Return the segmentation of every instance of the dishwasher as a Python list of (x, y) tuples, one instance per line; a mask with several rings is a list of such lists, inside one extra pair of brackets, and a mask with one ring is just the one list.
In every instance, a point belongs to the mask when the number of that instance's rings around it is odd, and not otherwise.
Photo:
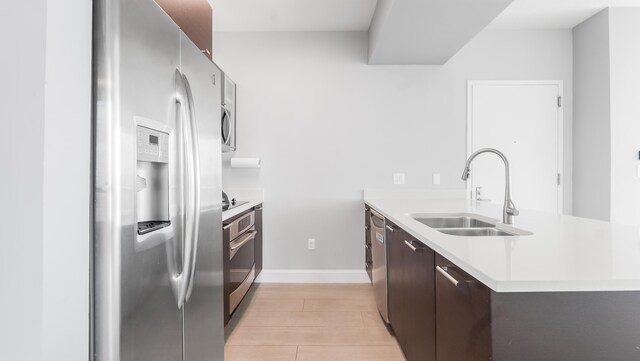
[(370, 226), (372, 250), (372, 281), (374, 293), (374, 297), (380, 314), (386, 323), (389, 323), (388, 310), (387, 281), (387, 248), (385, 236), (385, 218), (371, 207), (370, 216)]

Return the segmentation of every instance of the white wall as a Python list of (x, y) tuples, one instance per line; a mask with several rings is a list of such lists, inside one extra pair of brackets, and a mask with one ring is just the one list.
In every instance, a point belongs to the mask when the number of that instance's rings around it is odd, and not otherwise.
[(573, 128), (574, 156), (573, 172), (574, 176), (574, 214), (578, 216), (604, 220), (610, 220), (611, 186), (611, 142), (610, 115), (611, 107), (610, 100), (609, 25), (609, 11), (604, 10), (573, 29), (574, 69), (574, 124)]
[(35, 1), (1, 2), (0, 36), (3, 52), (0, 62), (3, 72), (3, 87), (0, 95), (2, 111), (0, 139), (0, 201), (0, 270), (4, 276), (0, 278), (2, 321), (0, 325), (0, 360), (87, 360), (89, 356), (89, 265), (90, 106), (91, 3), (83, 0), (62, 1)]
[(574, 210), (576, 215), (636, 226), (640, 225), (640, 179), (638, 175), (640, 140), (640, 51), (637, 35), (640, 31), (640, 8), (610, 8), (604, 10), (581, 24), (574, 29), (574, 77), (575, 81), (574, 172), (575, 176), (574, 197)]
[(0, 23), (0, 42), (2, 49), (0, 64), (3, 85), (0, 91), (1, 124), (0, 141), (0, 237), (0, 280), (2, 320), (0, 324), (0, 360), (40, 360), (40, 350), (39, 346), (42, 339), (42, 293), (43, 278), (42, 231), (44, 134), (45, 60), (44, 56), (46, 24), (46, 2), (38, 1), (0, 1), (0, 14), (4, 14)]
[(48, 0), (47, 7), (46, 59), (44, 139), (43, 226), (43, 297), (42, 301), (43, 329), (42, 360), (87, 361), (89, 354), (90, 195), (91, 121), (91, 53), (92, 21), (91, 2), (84, 0), (68, 0), (62, 1)]
[[(465, 184), (459, 178), (466, 154), (466, 98), (467, 80), (498, 79), (560, 79), (565, 83), (565, 156), (567, 187), (571, 184), (572, 35), (568, 31), (484, 31), (443, 66), (367, 66), (368, 37), (366, 33), (354, 32), (328, 33), (215, 33), (214, 60), (238, 83), (238, 156), (260, 156), (264, 162), (261, 170), (224, 168), (223, 185), (228, 188), (261, 187), (265, 188), (265, 269), (363, 269), (364, 255), (363, 209), (361, 194), (362, 188), (391, 188), (392, 172), (406, 172), (408, 188), (465, 189)], [(442, 186), (431, 186), (432, 173), (442, 173)], [(317, 251), (306, 251), (307, 238), (317, 238)], [(567, 189), (565, 204), (570, 205), (571, 190)]]
[(640, 226), (640, 179), (638, 174), (640, 143), (640, 43), (637, 38), (640, 33), (640, 8), (609, 8), (610, 23), (609, 36), (610, 40), (611, 116), (611, 222)]

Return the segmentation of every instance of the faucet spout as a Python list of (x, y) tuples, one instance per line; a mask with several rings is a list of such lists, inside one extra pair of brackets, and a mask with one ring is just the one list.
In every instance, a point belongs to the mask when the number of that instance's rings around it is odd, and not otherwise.
[(512, 200), (511, 195), (510, 172), (510, 165), (505, 155), (496, 149), (492, 148), (484, 148), (475, 152), (467, 159), (461, 179), (467, 181), (470, 175), (472, 161), (479, 155), (483, 153), (492, 153), (498, 155), (503, 160), (505, 169), (505, 198), (503, 208), (503, 223), (513, 225), (515, 220), (515, 216), (519, 215), (519, 212), (516, 208)]

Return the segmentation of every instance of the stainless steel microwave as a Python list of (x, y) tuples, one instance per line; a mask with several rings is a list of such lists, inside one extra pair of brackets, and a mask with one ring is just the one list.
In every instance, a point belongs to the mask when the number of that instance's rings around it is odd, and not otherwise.
[(236, 145), (236, 84), (230, 79), (226, 73), (223, 74), (222, 91), (221, 132), (222, 151), (227, 152), (236, 151)]

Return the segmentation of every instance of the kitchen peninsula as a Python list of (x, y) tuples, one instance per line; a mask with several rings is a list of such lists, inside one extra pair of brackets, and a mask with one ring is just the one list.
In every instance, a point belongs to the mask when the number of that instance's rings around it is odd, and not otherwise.
[[(499, 223), (503, 209), (498, 205), (466, 200), (464, 191), (428, 192), (404, 192), (364, 191), (364, 201), (367, 212), (375, 211), (385, 218), (388, 285), (389, 321), (408, 360), (640, 360), (640, 236), (636, 228), (569, 216), (526, 210), (522, 210), (513, 227)], [(448, 230), (426, 226), (424, 219), (471, 218), (498, 230), (517, 234), (510, 236), (466, 236), (447, 234)], [(368, 242), (377, 242), (369, 236)]]

